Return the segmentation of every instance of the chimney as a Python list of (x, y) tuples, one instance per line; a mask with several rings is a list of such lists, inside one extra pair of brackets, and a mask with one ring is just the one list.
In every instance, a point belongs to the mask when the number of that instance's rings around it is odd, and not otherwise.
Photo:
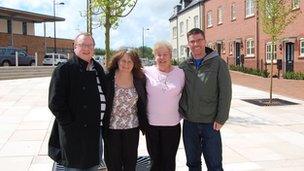
[(183, 8), (185, 8), (193, 1), (191, 0), (180, 0), (180, 4), (181, 4)]
[(180, 10), (181, 10), (182, 6), (180, 5), (176, 5), (174, 8), (174, 15), (177, 15)]

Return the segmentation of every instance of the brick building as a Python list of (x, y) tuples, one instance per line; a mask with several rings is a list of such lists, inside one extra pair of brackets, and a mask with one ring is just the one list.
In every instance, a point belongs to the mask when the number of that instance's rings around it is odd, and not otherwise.
[[(219, 52), (224, 59), (230, 64), (239, 65), (243, 63), (245, 67), (263, 69), (270, 69), (271, 49), (271, 41), (270, 37), (263, 33), (262, 26), (258, 19), (258, 12), (256, 8), (255, 0), (227, 0), (223, 1), (209, 0), (204, 1), (205, 15), (205, 29), (207, 46), (211, 47)], [(285, 30), (277, 44), (274, 47), (275, 52), (274, 61), (275, 65), (277, 63), (277, 59), (281, 59), (283, 64), (283, 72), (290, 71), (304, 72), (304, 32), (303, 28), (304, 24), (304, 1), (294, 0), (290, 0), (287, 5), (293, 6), (294, 11), (300, 10), (301, 12), (293, 22)]]
[[(35, 13), (13, 9), (8, 8), (0, 7), (0, 46), (3, 47), (11, 46), (25, 49), (30, 55), (34, 55), (37, 51), (38, 57), (38, 64), (41, 65), (45, 53), (53, 53), (55, 48), (55, 44), (54, 39), (49, 37), (35, 36), (35, 26), (34, 28), (35, 23), (41, 23), (59, 21), (64, 21), (65, 19), (60, 17), (56, 17), (52, 16)], [(56, 38), (56, 51), (59, 53), (73, 53), (73, 40), (68, 39)]]

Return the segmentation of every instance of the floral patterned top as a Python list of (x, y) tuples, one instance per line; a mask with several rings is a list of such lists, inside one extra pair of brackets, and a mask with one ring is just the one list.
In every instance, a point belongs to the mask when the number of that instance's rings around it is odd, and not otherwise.
[(116, 83), (115, 85), (115, 93), (113, 103), (113, 108), (110, 119), (110, 123), (109, 128), (112, 129), (129, 129), (138, 127), (139, 125), (137, 114), (137, 105), (138, 95), (136, 91), (135, 87), (129, 88), (125, 88), (119, 87)]

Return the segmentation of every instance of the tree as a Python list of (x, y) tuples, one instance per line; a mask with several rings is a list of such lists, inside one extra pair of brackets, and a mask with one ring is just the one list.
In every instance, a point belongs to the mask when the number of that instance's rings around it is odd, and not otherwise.
[(105, 54), (105, 50), (100, 48), (95, 48), (95, 53), (93, 54), (97, 55), (101, 55), (104, 56)]
[(128, 16), (134, 8), (138, 0), (93, 0), (93, 8), (94, 8), (98, 11), (100, 11), (100, 13), (96, 13), (92, 15), (99, 15), (100, 19), (100, 23), (104, 26), (105, 30), (105, 47), (106, 55), (105, 53), (106, 59), (106, 64), (108, 67), (110, 56), (110, 29), (113, 28), (117, 28), (119, 19)]
[[(138, 53), (139, 57), (145, 57), (143, 58), (153, 59), (153, 52), (151, 51), (153, 51), (150, 47), (144, 46), (144, 51), (143, 50), (143, 46), (141, 46), (137, 48)], [(144, 52), (144, 56), (143, 53)]]
[(276, 43), (286, 27), (287, 26), (295, 19), (299, 12), (297, 11), (293, 11), (291, 4), (290, 6), (290, 1), (286, 0), (257, 0), (257, 8), (259, 12), (259, 16), (261, 20), (263, 28), (264, 33), (265, 33), (271, 37), (271, 58), (270, 79), (270, 96), (269, 103), (271, 106), (272, 102), (272, 97), (273, 77), (273, 66), (274, 48)]

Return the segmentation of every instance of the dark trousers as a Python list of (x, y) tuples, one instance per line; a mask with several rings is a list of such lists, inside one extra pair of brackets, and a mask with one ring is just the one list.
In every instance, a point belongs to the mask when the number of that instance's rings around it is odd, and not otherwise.
[(180, 139), (181, 133), (181, 127), (179, 123), (178, 125), (174, 126), (151, 126), (151, 128), (147, 131), (146, 136), (147, 148), (152, 161), (151, 171), (174, 171), (176, 166), (176, 155)]
[(137, 128), (132, 128), (134, 129), (119, 130), (109, 129), (109, 131), (106, 138), (105, 139), (105, 159), (108, 170), (109, 171), (135, 171), (137, 159), (137, 152), (139, 140), (139, 129)]
[(190, 171), (201, 171), (201, 156), (203, 152), (203, 154), (208, 171), (223, 171), (222, 164), (222, 145), (220, 131), (213, 130), (213, 123), (196, 123), (184, 120), (183, 127), (183, 138), (186, 154), (187, 161), (187, 165)]

